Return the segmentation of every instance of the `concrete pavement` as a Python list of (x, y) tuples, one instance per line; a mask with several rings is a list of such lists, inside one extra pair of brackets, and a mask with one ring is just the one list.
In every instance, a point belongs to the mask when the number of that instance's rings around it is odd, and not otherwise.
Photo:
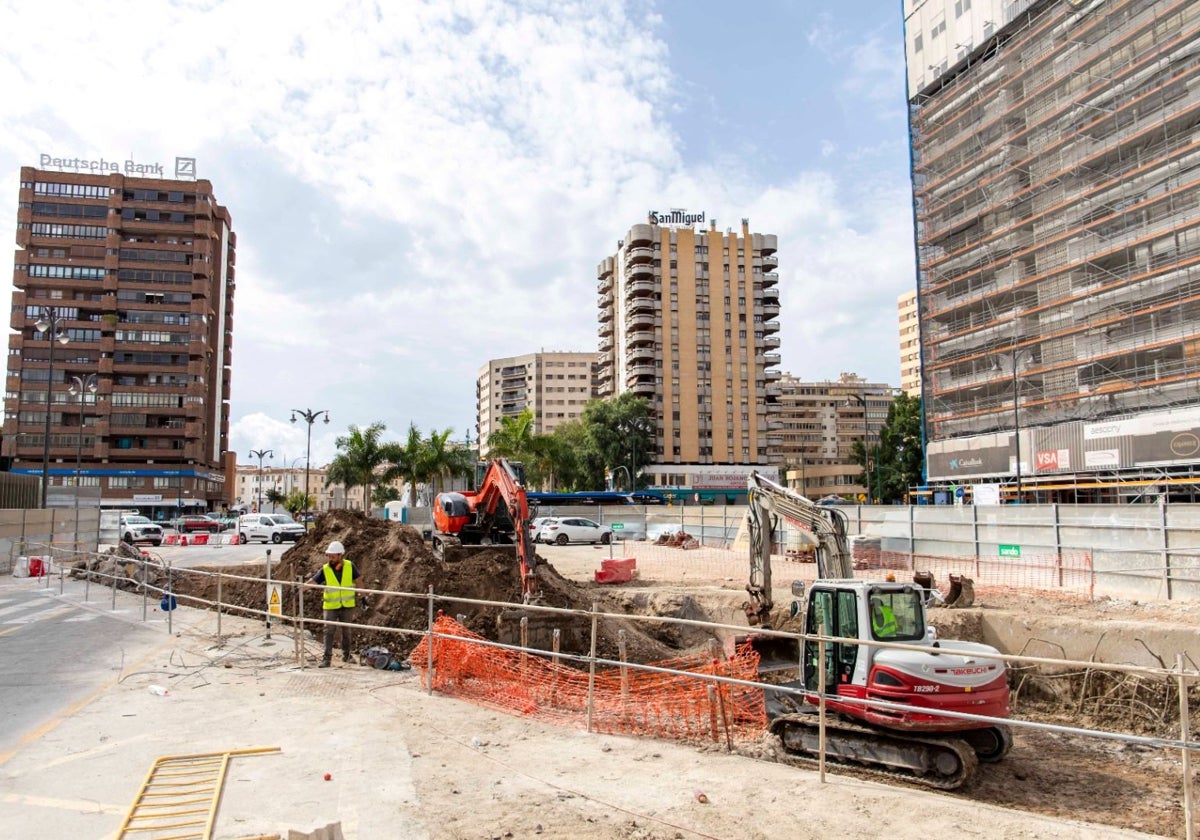
[[(5, 837), (113, 838), (152, 764), (158, 757), (279, 746), (277, 753), (232, 758), (217, 815), (215, 837), (236, 838), (314, 829), (340, 821), (346, 838), (428, 837), (413, 786), (408, 753), (399, 733), (389, 730), (386, 749), (379, 749), (379, 727), (363, 709), (364, 691), (418, 681), (414, 672), (388, 672), (353, 666), (321, 670), (296, 667), (293, 638), (275, 632), (268, 643), (260, 623), (223, 616), (223, 639), (215, 638), (215, 615), (181, 607), (172, 618), (173, 635), (167, 634), (164, 614), (153, 609), (142, 624), (140, 596), (118, 593), (119, 614), (109, 615), (109, 590), (92, 586), (90, 604), (83, 604), (83, 582), (68, 580), (60, 597), (56, 586), (38, 591), (41, 582), (27, 579), (0, 583), (0, 599), (32, 593), (52, 607), (42, 620), (1, 628), (0, 649), (5, 674), (14, 675), (14, 651), (36, 649), (43, 661), (78, 654), (48, 647), (49, 628), (64, 612), (98, 615), (87, 625), (90, 633), (115, 639), (109, 651), (89, 653), (104, 660), (72, 694), (56, 696), (13, 724), (23, 730), (0, 739), (0, 817)], [(164, 697), (150, 692), (155, 685), (169, 689)], [(22, 668), (38, 667), (25, 658)]]

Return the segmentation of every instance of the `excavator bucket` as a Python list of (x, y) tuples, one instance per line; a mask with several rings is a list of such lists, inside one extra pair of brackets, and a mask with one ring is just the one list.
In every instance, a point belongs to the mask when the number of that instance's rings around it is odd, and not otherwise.
[(946, 597), (946, 606), (952, 608), (963, 608), (972, 606), (975, 599), (973, 580), (965, 576), (952, 574), (949, 576), (950, 582), (950, 590)]
[(932, 591), (936, 589), (936, 579), (932, 573), (928, 571), (915, 571), (913, 575), (913, 580), (923, 591), (923, 598), (928, 604)]

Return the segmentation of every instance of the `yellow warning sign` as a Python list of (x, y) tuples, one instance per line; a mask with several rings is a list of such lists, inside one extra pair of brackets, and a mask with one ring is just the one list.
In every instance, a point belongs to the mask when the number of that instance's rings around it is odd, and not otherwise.
[(267, 612), (273, 616), (282, 616), (281, 591), (281, 584), (271, 583), (268, 586)]

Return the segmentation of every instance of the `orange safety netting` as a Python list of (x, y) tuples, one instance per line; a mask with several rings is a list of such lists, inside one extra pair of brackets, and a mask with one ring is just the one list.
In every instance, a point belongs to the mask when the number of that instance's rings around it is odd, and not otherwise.
[[(552, 653), (534, 654), (478, 644), (483, 639), (444, 614), (435, 620), (433, 687), (443, 693), (480, 704), (558, 724), (584, 728), (588, 723), (591, 696), (591, 730), (613, 734), (643, 735), (682, 740), (746, 741), (759, 738), (767, 723), (762, 690), (703, 679), (704, 674), (751, 681), (757, 680), (759, 656), (745, 645), (729, 659), (716, 660), (702, 654), (647, 664), (687, 674), (666, 674), (622, 666), (597, 668), (592, 689), (588, 670), (553, 662)], [(428, 636), (409, 655), (414, 666), (428, 681)]]

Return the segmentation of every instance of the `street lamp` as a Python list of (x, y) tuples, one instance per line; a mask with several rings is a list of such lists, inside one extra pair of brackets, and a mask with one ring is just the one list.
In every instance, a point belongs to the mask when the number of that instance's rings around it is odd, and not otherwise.
[(257, 457), (259, 463), (258, 474), (258, 499), (256, 512), (262, 513), (262, 464), (264, 457), (271, 456), (274, 454), (272, 450), (267, 449), (265, 450), (250, 450), (250, 457)]
[(50, 307), (41, 307), (40, 314), (35, 326), (39, 333), (49, 333), (49, 350), (43, 452), (41, 507), (45, 509), (47, 500), (51, 414), (53, 394), (52, 390), (55, 344), (59, 343), (65, 345), (69, 340), (67, 334), (59, 331), (59, 323), (67, 318), (66, 308)]
[(306, 465), (305, 473), (304, 519), (307, 523), (309, 496), (309, 480), (311, 449), (311, 432), (313, 423), (324, 414), (324, 421), (327, 425), (330, 421), (328, 410), (320, 410), (315, 412), (309, 409), (301, 410), (292, 408), (291, 421), (294, 425), (297, 421), (297, 415), (307, 423)]
[(1022, 498), (1022, 485), (1019, 402), (1020, 390), (1020, 382), (1018, 374), (1022, 355), (1027, 354), (1027, 358), (1032, 358), (1032, 348), (1018, 349), (1014, 348), (1009, 357), (1012, 370), (1013, 404), (1014, 437), (1015, 455), (1015, 503), (1020, 503)]
[(98, 389), (98, 374), (92, 373), (82, 378), (78, 376), (71, 376), (72, 384), (69, 389), (69, 393), (73, 396), (79, 396), (80, 400), (79, 415), (79, 430), (77, 440), (77, 458), (75, 476), (75, 507), (78, 512), (80, 487), (82, 441), (84, 430), (84, 407), (86, 400), (86, 394), (95, 395)]
[(632, 418), (620, 422), (617, 427), (629, 437), (631, 461), (631, 465), (629, 469), (631, 492), (637, 491), (637, 449), (643, 442), (645, 436), (652, 433), (653, 429), (647, 418)]
[(852, 399), (856, 401), (861, 405), (863, 412), (864, 435), (863, 439), (864, 453), (864, 469), (868, 503), (872, 503), (873, 499), (873, 492), (871, 484), (870, 467), (869, 440), (869, 432), (867, 408), (867, 403), (864, 397), (854, 393), (848, 395), (847, 405), (850, 405), (849, 400)]

